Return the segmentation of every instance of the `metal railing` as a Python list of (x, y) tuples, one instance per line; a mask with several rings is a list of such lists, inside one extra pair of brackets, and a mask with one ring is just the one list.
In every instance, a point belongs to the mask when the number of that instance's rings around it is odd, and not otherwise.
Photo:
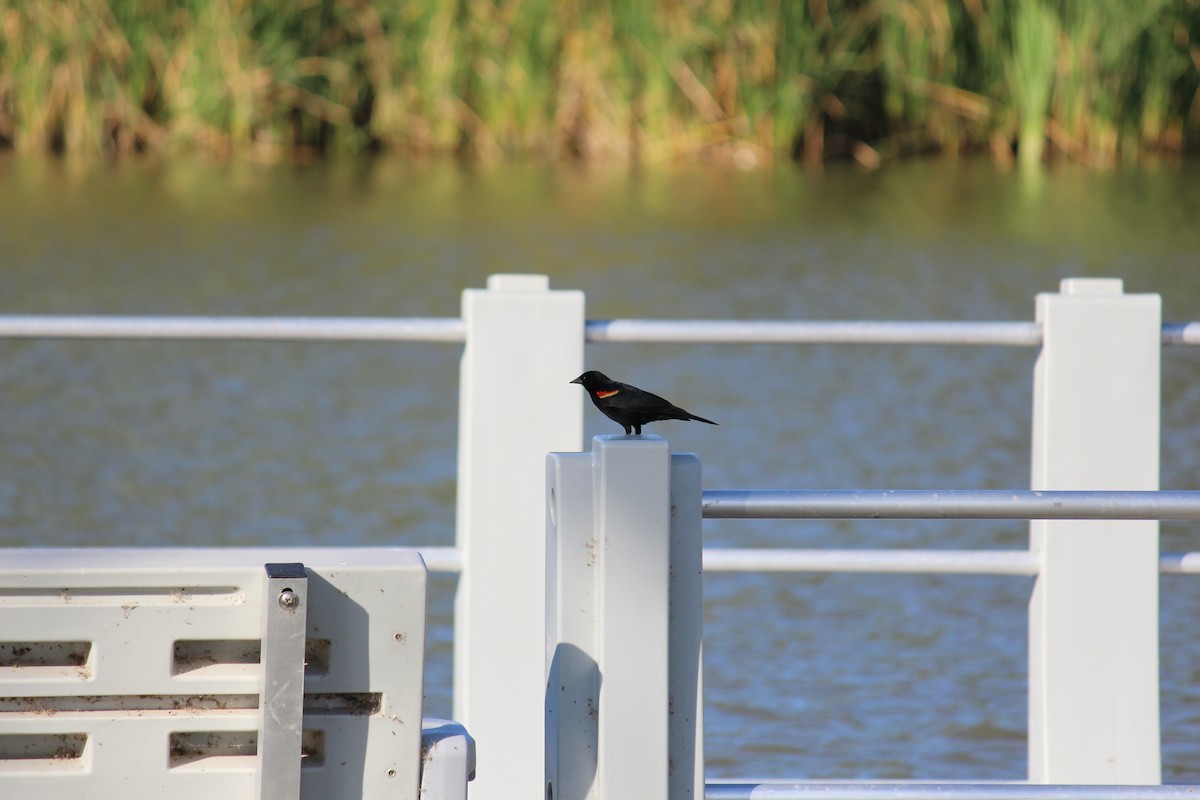
[[(866, 566), (922, 570), (927, 558), (946, 571), (1039, 575), (1052, 570), (1056, 582), (1066, 581), (1067, 597), (1031, 604), (1030, 676), (1067, 672), (1080, 687), (1063, 700), (1042, 698), (1030, 682), (1030, 711), (1042, 706), (1045, 719), (1031, 713), (1030, 736), (1068, 742), (1071, 755), (1053, 763), (1053, 770), (1130, 779), (1133, 784), (1153, 784), (1158, 771), (1157, 714), (1148, 716), (1136, 705), (1144, 700), (1157, 710), (1157, 684), (1146, 699), (1125, 677), (1157, 668), (1157, 640), (1125, 635), (1126, 615), (1138, 615), (1147, 568), (1145, 545), (1154, 548), (1158, 539), (1139, 526), (1148, 519), (1200, 520), (1200, 491), (701, 491), (699, 458), (672, 453), (662, 437), (598, 436), (590, 453), (551, 453), (547, 467), (549, 563), (547, 593), (571, 614), (554, 622), (555, 661), (563, 664), (550, 677), (551, 782), (557, 790), (601, 774), (622, 790), (606, 796), (626, 796), (625, 775), (644, 776), (665, 746), (673, 764), (702, 762), (700, 736), (691, 729), (700, 700), (697, 674), (703, 615), (698, 564), (712, 556), (700, 548), (700, 519), (1010, 519), (1084, 523), (1049, 535), (1096, 539), (1095, 553), (1006, 552), (990, 563), (980, 553), (871, 551), (804, 554), (803, 558), (831, 560), (822, 566)], [(1065, 786), (1051, 776), (1033, 783), (753, 782), (716, 781), (704, 785), (703, 796), (711, 800), (843, 798), (1005, 798), (1170, 798), (1200, 794), (1200, 786)], [(598, 675), (605, 685), (636, 686), (643, 696), (600, 696), (600, 718), (609, 721), (588, 735), (577, 728), (596, 724), (570, 710), (594, 708)], [(1113, 565), (1104, 551), (1130, 537), (1140, 540), (1131, 560)], [(686, 768), (656, 776), (677, 791), (691, 779)], [(1115, 744), (1114, 727), (1133, 739), (1152, 740), (1153, 748)], [(1107, 772), (1113, 753), (1127, 756), (1119, 772)], [(1103, 726), (1079, 709), (1100, 707)], [(651, 714), (656, 702), (669, 703), (672, 714)], [(1078, 757), (1084, 741), (1099, 765)], [(1068, 706), (1067, 723), (1055, 720), (1061, 704)], [(625, 642), (636, 642), (636, 654), (629, 655)], [(670, 628), (670, 637), (646, 634)]]
[[(1123, 464), (1090, 456), (1087, 436), (1133, 450), (1139, 475), (1147, 475), (1149, 452), (1157, 460), (1157, 407), (1159, 347), (1200, 344), (1200, 322), (1161, 324), (1156, 296), (1123, 294), (1119, 281), (1065, 280), (1060, 294), (1039, 295), (1035, 322), (835, 322), (584, 319), (582, 292), (552, 291), (542, 276), (492, 276), (486, 289), (464, 291), (461, 318), (0, 316), (0, 338), (183, 339), (464, 343), (463, 383), (460, 388), (458, 546), (421, 549), (431, 571), (462, 573), (455, 616), (456, 658), (470, 649), (472, 659), (455, 662), (455, 712), (481, 740), (479, 779), (471, 788), (475, 800), (541, 795), (543, 713), (537, 707), (544, 676), (545, 597), (540, 593), (546, 566), (544, 544), (536, 534), (542, 522), (546, 451), (578, 449), (583, 433), (580, 396), (561, 384), (563, 375), (582, 372), (584, 342), (979, 345), (1041, 347), (1037, 369), (1062, 376), (1044, 396), (1035, 375), (1034, 486), (1157, 486), (1128, 478)], [(969, 506), (983, 519), (985, 505), (1000, 503), (1005, 517), (1033, 518), (1033, 539), (1052, 546), (1021, 551), (781, 550), (710, 549), (702, 553), (705, 570), (775, 570), (949, 572), (1038, 576), (1039, 582), (1060, 563), (1077, 563), (1073, 554), (1057, 553), (1058, 543), (1075, 540), (1073, 534), (1040, 540), (1042, 526), (1075, 525), (1056, 516), (1052, 503), (1021, 517), (1009, 499), (994, 497)], [(502, 378), (510, 386), (509, 363), (525, 363), (535, 431), (504, 422), (486, 389)], [(1200, 553), (1154, 553), (1152, 562), (1139, 550), (1137, 565), (1155, 564), (1157, 573), (1200, 573)], [(712, 514), (741, 515), (750, 502), (734, 493), (705, 493)], [(1114, 406), (1100, 386), (1120, 388), (1125, 418), (1092, 414), (1095, 398)], [(782, 784), (743, 784), (756, 797), (786, 797)], [(1072, 371), (1092, 352), (1109, 377)], [(1123, 564), (1124, 550), (1105, 537), (1100, 548), (1111, 563)], [(907, 790), (903, 784), (867, 784), (871, 797)], [(1104, 526), (1126, 524), (1128, 509), (1107, 508)], [(774, 493), (752, 500), (782, 509), (796, 501)], [(882, 515), (897, 502), (895, 493), (868, 499)], [(1029, 797), (1061, 796), (1038, 792), (1071, 788), (1013, 785)], [(950, 784), (958, 797), (976, 797), (981, 785)], [(1091, 464), (1103, 460), (1113, 479), (1096, 480)], [(1136, 628), (1157, 631), (1157, 617), (1151, 626), (1148, 605)], [(1152, 417), (1153, 424), (1132, 432), (1125, 421)], [(737, 784), (715, 784), (708, 792), (732, 792)], [(818, 790), (827, 799), (838, 784), (821, 784)], [(1066, 319), (1087, 305), (1086, 320)], [(1073, 454), (1067, 467), (1058, 462), (1058, 453)], [(1169, 797), (1176, 787), (1148, 787)], [(1135, 685), (1150, 671), (1140, 671), (1129, 681)], [(1127, 387), (1144, 387), (1131, 398)], [(1142, 610), (1146, 592), (1133, 605)]]
[(616, 319), (589, 321), (586, 326), (587, 340), (595, 342), (640, 342), (760, 344), (767, 343), (810, 344), (932, 344), (1038, 346), (1042, 339), (1041, 327), (1035, 322), (1005, 322), (843, 321), (745, 321)]
[[(827, 549), (747, 548), (705, 548), (703, 552), (703, 569), (708, 573), (741, 572), (878, 573), (927, 574), (971, 574), (1034, 576), (1039, 575), (1040, 563), (1038, 555), (1028, 550)], [(1160, 574), (1200, 575), (1200, 552), (1164, 552), (1159, 555)], [(451, 560), (447, 558), (439, 563), (445, 571), (456, 571)]]
[[(0, 317), (0, 338), (188, 339), (259, 340), (465, 342), (467, 332), (462, 318), (276, 317), (40, 315), (4, 315)], [(586, 321), (583, 334), (587, 342), (641, 343), (773, 344), (898, 344), (1039, 346), (1044, 334), (1037, 322), (1005, 321), (788, 321), (607, 319)], [(1162, 340), (1164, 345), (1200, 345), (1200, 322), (1162, 324)]]
[[(773, 548), (705, 548), (702, 552), (705, 573), (747, 572), (871, 573), (1004, 575), (1033, 576), (1039, 572), (1039, 557), (1027, 550), (908, 550), (886, 549), (795, 549)], [(1189, 569), (1200, 571), (1200, 563), (1188, 561)]]
[[(712, 491), (703, 492), (703, 516), (710, 519), (1002, 519), (1023, 520), (1046, 519), (1200, 519), (1200, 492), (1182, 491), (1130, 492), (957, 490), (953, 491)], [(705, 548), (703, 567), (708, 572), (770, 571), (775, 572), (844, 572), (1038, 575), (1040, 561), (1030, 550), (862, 550), (753, 548)], [(1162, 553), (1159, 558), (1160, 572), (1168, 574), (1200, 574), (1200, 552)]]
[[(1127, 492), (966, 490), (938, 491), (883, 490), (877, 491), (750, 491), (710, 490), (703, 492), (702, 513), (708, 519), (1001, 519), (1022, 520), (1045, 519), (1200, 519), (1200, 491)], [(705, 572), (860, 572), (1037, 575), (1038, 557), (1027, 550), (954, 550), (709, 548), (703, 550)], [(431, 572), (452, 573), (461, 572), (462, 560), (456, 547), (429, 547), (420, 549)], [(1165, 574), (1200, 574), (1200, 552), (1161, 553), (1159, 570)]]
[(951, 800), (1091, 800), (1175, 800), (1200, 797), (1200, 787), (1189, 785), (1049, 785), (1013, 783), (872, 783), (856, 782), (834, 783), (794, 783), (780, 782), (758, 783), (707, 783), (704, 794), (705, 800)]
[(1001, 519), (1025, 520), (1046, 519), (1105, 519), (1120, 520), (1151, 519), (1200, 519), (1200, 492), (1184, 491), (1038, 491), (978, 490), (930, 491), (889, 490), (875, 491), (850, 490), (846, 491), (704, 491), (702, 509), (705, 517), (715, 519)]
[(152, 339), (194, 339), (292, 341), (391, 341), (462, 342), (466, 339), (463, 320), (456, 318), (235, 317), (181, 316), (50, 316), (10, 315), (0, 317), (0, 337), (19, 338)]

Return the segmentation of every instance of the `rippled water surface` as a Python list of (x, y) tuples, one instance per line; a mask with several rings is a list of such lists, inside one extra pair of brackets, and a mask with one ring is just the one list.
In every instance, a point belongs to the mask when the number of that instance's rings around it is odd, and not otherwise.
[[(1200, 321), (1200, 169), (1163, 167), (1134, 172), (1088, 172), (1065, 168), (1031, 179), (983, 165), (904, 163), (870, 174), (848, 169), (740, 173), (721, 169), (466, 169), (450, 164), (373, 163), (298, 168), (208, 164), (77, 166), (0, 160), (0, 313), (455, 316), (461, 292), (496, 272), (546, 272), (556, 287), (586, 290), (589, 317), (1032, 320), (1034, 296), (1069, 276), (1122, 276), (1128, 292), (1162, 292), (1167, 321)], [(0, 545), (450, 545), (453, 540), (458, 345), (0, 340)], [(1025, 777), (1025, 635), (1030, 579), (998, 577), (711, 574), (706, 580), (707, 758), (713, 777), (1008, 779)], [(662, 424), (675, 449), (701, 453), (707, 488), (1018, 488), (1028, 486), (1032, 348), (589, 345), (589, 365), (664, 393), (722, 426)], [(1028, 526), (1003, 522), (708, 522), (706, 543), (737, 546), (1021, 548)], [(1167, 781), (1200, 782), (1200, 676), (1200, 578), (1167, 577), (1162, 592), (1164, 761)], [(1175, 347), (1164, 353), (1163, 487), (1197, 489), (1200, 461), (1200, 348)], [(431, 713), (449, 715), (451, 578), (433, 578), (428, 692)], [(1195, 525), (1164, 524), (1164, 550), (1200, 550)], [(613, 429), (588, 408), (589, 434)], [(514, 424), (537, 425), (513, 403)]]

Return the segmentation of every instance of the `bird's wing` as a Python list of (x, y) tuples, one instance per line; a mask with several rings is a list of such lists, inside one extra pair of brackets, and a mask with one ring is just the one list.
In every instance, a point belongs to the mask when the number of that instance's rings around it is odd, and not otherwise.
[(653, 412), (683, 412), (679, 408), (660, 396), (627, 384), (621, 384), (620, 395), (623, 400), (622, 405), (628, 410), (648, 413)]

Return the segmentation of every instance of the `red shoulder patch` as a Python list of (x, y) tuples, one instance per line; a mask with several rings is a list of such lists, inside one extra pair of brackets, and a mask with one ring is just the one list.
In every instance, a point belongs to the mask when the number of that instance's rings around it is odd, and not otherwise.
[(611, 390), (607, 391), (597, 391), (596, 396), (601, 399), (604, 399), (615, 395), (619, 393), (619, 390)]

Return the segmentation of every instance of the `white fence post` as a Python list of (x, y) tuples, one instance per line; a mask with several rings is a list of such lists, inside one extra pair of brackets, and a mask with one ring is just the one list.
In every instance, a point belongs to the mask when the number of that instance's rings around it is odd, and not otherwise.
[[(1031, 522), (1031, 549), (1040, 556), (1041, 566), (1030, 603), (1029, 664), (1029, 777), (1032, 782), (1074, 784), (1156, 784), (1161, 782), (1158, 655), (1158, 523), (1154, 521), (1062, 521)], [(1120, 279), (1071, 279), (1062, 281), (1061, 293), (1038, 295), (1037, 314), (1045, 339), (1035, 368), (1031, 488), (1051, 490), (1158, 490), (1161, 320), (1159, 295), (1124, 295)]]
[(542, 796), (548, 800), (594, 800), (598, 797), (596, 785), (600, 674), (595, 641), (597, 540), (594, 529), (592, 465), (593, 457), (591, 453), (550, 453), (546, 460), (546, 546), (547, 550), (545, 663), (547, 674), (545, 701), (545, 790)]
[(558, 800), (617, 800), (633, 797), (655, 800), (700, 800), (703, 796), (700, 646), (702, 623), (700, 462), (694, 455), (670, 455), (668, 441), (657, 436), (636, 437), (598, 436), (590, 454), (551, 453), (547, 461), (548, 500), (547, 661), (547, 798)]
[(691, 454), (672, 454), (670, 498), (671, 527), (670, 538), (670, 599), (669, 677), (670, 800), (704, 800), (702, 643), (703, 633), (703, 594), (702, 479), (700, 458)]
[(461, 361), (457, 523), (457, 544), (464, 562), (456, 599), (454, 693), (455, 717), (465, 723), (478, 744), (477, 777), (470, 790), (475, 800), (541, 797), (543, 793), (545, 580), (544, 463), (547, 451), (579, 449), (583, 434), (581, 394), (569, 382), (583, 371), (584, 297), (580, 291), (550, 291), (547, 277), (535, 275), (492, 275), (485, 290), (465, 290), (461, 305), (467, 340)]

